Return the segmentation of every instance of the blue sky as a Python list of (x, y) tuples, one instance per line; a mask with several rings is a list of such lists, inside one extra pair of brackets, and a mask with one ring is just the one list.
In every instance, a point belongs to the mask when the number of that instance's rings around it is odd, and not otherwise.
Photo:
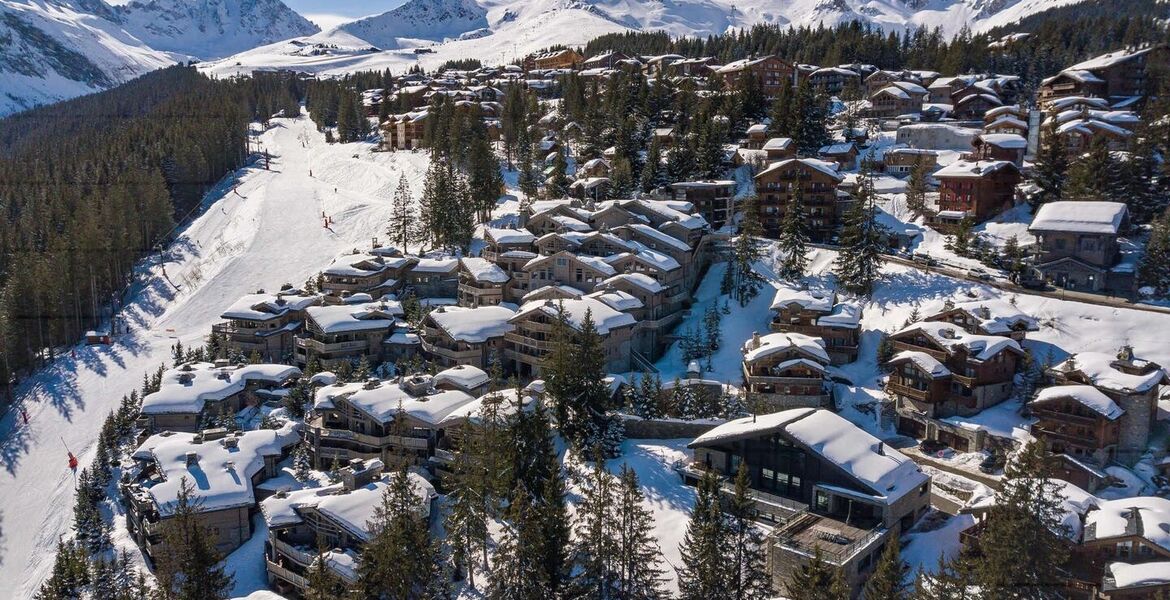
[(334, 26), (343, 22), (370, 15), (377, 14), (390, 10), (405, 3), (405, 0), (284, 0), (285, 4), (316, 23), (324, 29)]

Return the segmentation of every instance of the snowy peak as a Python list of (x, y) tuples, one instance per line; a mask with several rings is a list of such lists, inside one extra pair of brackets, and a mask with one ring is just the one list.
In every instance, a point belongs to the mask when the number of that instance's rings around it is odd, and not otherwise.
[[(262, 45), (290, 38), (312, 35), (320, 29), (279, 0), (134, 0), (128, 4), (115, 9), (121, 23), (128, 32), (155, 49), (184, 54), (203, 59), (218, 58)], [(99, 2), (102, 0), (77, 0), (84, 2)]]
[(393, 49), (415, 45), (420, 41), (441, 41), (488, 28), (487, 10), (474, 0), (410, 0), (406, 4), (383, 14), (340, 25), (337, 29), (362, 39), (376, 46), (386, 49)]

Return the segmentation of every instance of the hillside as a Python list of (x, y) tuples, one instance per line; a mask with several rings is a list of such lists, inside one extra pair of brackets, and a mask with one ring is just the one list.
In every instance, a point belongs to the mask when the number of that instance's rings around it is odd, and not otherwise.
[(259, 45), (318, 32), (319, 28), (278, 0), (136, 0), (126, 5), (117, 7), (116, 14), (126, 30), (149, 46), (157, 50), (184, 54), (203, 59), (216, 58), (243, 51)]

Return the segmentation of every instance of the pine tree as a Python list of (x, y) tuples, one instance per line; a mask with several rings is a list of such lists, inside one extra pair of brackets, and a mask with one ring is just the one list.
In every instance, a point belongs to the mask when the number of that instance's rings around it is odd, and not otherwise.
[(841, 570), (825, 560), (823, 553), (819, 546), (808, 562), (792, 572), (789, 579), (786, 583), (787, 597), (793, 600), (849, 600), (849, 591), (842, 578)]
[(1063, 139), (1058, 132), (1058, 119), (1054, 112), (1047, 116), (1041, 135), (1040, 147), (1034, 162), (1034, 179), (1041, 192), (1032, 200), (1035, 205), (1062, 199), (1065, 185), (1068, 175), (1069, 164), (1066, 147)]
[(617, 588), (619, 598), (649, 600), (667, 597), (663, 589), (665, 571), (660, 567), (661, 559), (653, 533), (654, 521), (652, 512), (643, 506), (644, 497), (635, 472), (627, 465), (623, 465), (619, 475), (616, 504), (614, 508), (616, 515), (616, 538)]
[(1063, 197), (1070, 200), (1112, 200), (1112, 192), (1118, 188), (1116, 178), (1118, 166), (1104, 140), (1097, 139), (1090, 146), (1087, 152), (1076, 159), (1069, 167), (1067, 183), (1063, 191)]
[(795, 123), (796, 115), (793, 109), (793, 87), (789, 85), (781, 85), (772, 105), (770, 112), (771, 122), (769, 126), (769, 134), (775, 137), (794, 137), (796, 128)]
[(307, 481), (311, 475), (311, 462), (308, 451), (306, 442), (302, 442), (297, 445), (293, 453), (294, 478), (298, 481), (303, 482)]
[(656, 136), (650, 144), (646, 160), (640, 175), (639, 185), (642, 191), (647, 193), (667, 184), (666, 173), (662, 164), (662, 152), (661, 145)]
[(169, 518), (161, 523), (162, 548), (156, 560), (156, 575), (160, 592), (164, 598), (179, 600), (225, 600), (229, 597), (234, 578), (227, 573), (213, 541), (198, 515), (202, 510), (202, 500), (195, 493), (195, 487), (187, 478), (183, 477)]
[(908, 600), (908, 595), (904, 581), (909, 568), (900, 556), (899, 541), (895, 538), (888, 540), (874, 570), (866, 582), (864, 589), (864, 597), (868, 600)]
[(977, 545), (966, 548), (964, 558), (972, 563), (974, 582), (983, 593), (995, 598), (1016, 599), (1059, 598), (1063, 589), (1061, 568), (1068, 556), (1067, 528), (1063, 523), (1062, 497), (1058, 483), (1051, 478), (1050, 458), (1042, 442), (1034, 441), (1025, 445), (1007, 465), (1003, 485), (996, 495), (995, 505), (989, 512)]
[(805, 156), (815, 156), (819, 149), (829, 143), (830, 140), (826, 126), (828, 109), (827, 100), (824, 96), (816, 92), (807, 78), (802, 78), (798, 84), (793, 102), (794, 124), (795, 130), (791, 136), (797, 147), (798, 154)]
[(448, 542), (451, 546), (458, 568), (466, 569), (469, 587), (475, 589), (474, 562), (480, 556), (483, 570), (488, 569), (489, 519), (498, 517), (500, 497), (505, 489), (500, 474), (507, 470), (502, 460), (506, 454), (500, 415), (504, 397), (493, 393), (482, 400), (477, 421), (466, 425), (457, 443), (450, 477), (448, 478), (450, 507), (447, 519)]
[(427, 522), (416, 513), (419, 500), (404, 464), (393, 474), (371, 521), (367, 524), (371, 537), (361, 550), (358, 572), (361, 586), (367, 597), (403, 600), (418, 598), (440, 598), (444, 582), (440, 568), (441, 560), (439, 544), (431, 538)]
[(305, 591), (303, 596), (305, 600), (332, 600), (345, 597), (348, 591), (344, 583), (328, 566), (328, 551), (323, 544), (319, 544), (316, 558), (309, 568), (307, 573), (308, 587)]
[(1138, 276), (1139, 286), (1152, 288), (1153, 292), (1160, 297), (1170, 293), (1170, 211), (1166, 211), (1152, 223), (1151, 229), (1146, 248), (1139, 265)]
[(506, 522), (495, 553), (493, 574), (487, 592), (488, 600), (548, 600), (551, 596), (552, 587), (540, 553), (545, 544), (538, 506), (523, 487), (518, 485), (514, 492), (505, 518)]
[(746, 463), (741, 462), (735, 479), (735, 492), (730, 504), (727, 517), (729, 550), (728, 556), (727, 575), (729, 579), (729, 597), (735, 600), (762, 600), (771, 596), (770, 580), (766, 567), (764, 536), (752, 520), (755, 504), (749, 488), (750, 483)]
[(416, 217), (413, 197), (405, 173), (402, 173), (393, 197), (388, 234), (392, 243), (397, 244), (399, 248), (405, 251), (413, 240), (414, 224)]
[(619, 156), (614, 159), (610, 174), (610, 183), (608, 191), (609, 198), (629, 198), (633, 193), (637, 182), (633, 173), (630, 161), (623, 156)]
[(803, 278), (807, 269), (808, 261), (807, 253), (809, 240), (805, 228), (805, 218), (803, 202), (803, 186), (799, 176), (794, 184), (792, 198), (786, 207), (781, 226), (781, 230), (777, 245), (784, 255), (780, 268), (780, 276), (789, 281), (797, 281)]
[(853, 204), (845, 218), (845, 225), (840, 238), (841, 248), (834, 266), (834, 272), (842, 286), (849, 291), (861, 295), (870, 295), (879, 278), (883, 252), (885, 252), (886, 228), (877, 221), (877, 212), (872, 175), (866, 171), (860, 176)]
[(919, 155), (915, 160), (907, 182), (906, 197), (906, 207), (913, 215), (925, 215), (927, 210), (926, 197), (928, 187), (927, 180), (929, 173), (929, 168), (926, 161)]
[(570, 183), (567, 173), (567, 163), (564, 150), (559, 148), (556, 152), (552, 166), (553, 171), (546, 186), (546, 197), (553, 199), (567, 197)]
[(572, 553), (576, 568), (574, 577), (569, 588), (569, 597), (605, 599), (617, 598), (619, 572), (616, 523), (612, 509), (615, 492), (613, 477), (605, 470), (603, 453), (600, 448), (594, 448), (594, 466), (582, 491), (582, 498), (576, 509), (577, 531)]
[(671, 181), (686, 181), (691, 180), (698, 176), (695, 152), (686, 140), (680, 139), (670, 151), (667, 160), (666, 171)]
[(759, 274), (755, 271), (754, 263), (762, 258), (762, 253), (757, 244), (756, 239), (761, 233), (758, 211), (755, 197), (748, 197), (744, 203), (743, 215), (738, 234), (733, 242), (733, 258), (727, 268), (732, 272), (732, 283), (731, 296), (743, 307), (758, 294), (763, 282)]
[(731, 587), (725, 567), (725, 553), (728, 547), (728, 526), (720, 507), (720, 479), (713, 471), (706, 471), (699, 483), (695, 503), (687, 530), (680, 548), (683, 565), (678, 576), (680, 593), (683, 600), (703, 600), (726, 597)]

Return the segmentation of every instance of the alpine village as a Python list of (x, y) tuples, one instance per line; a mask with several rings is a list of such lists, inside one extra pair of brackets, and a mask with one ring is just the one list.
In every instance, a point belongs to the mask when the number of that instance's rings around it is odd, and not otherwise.
[[(101, 92), (27, 110), (0, 120), (0, 373), (4, 378), (0, 458), (8, 474), (46, 483), (37, 488), (2, 484), (0, 563), (27, 575), (0, 583), (0, 596), (54, 600), (492, 599), (1103, 600), (1170, 599), (1170, 14), (1165, 3), (1096, 0), (953, 36), (923, 27), (892, 30), (857, 21), (815, 27), (757, 25), (699, 38), (649, 30), (604, 34), (581, 46), (552, 46), (499, 64), (466, 56), (432, 66), (322, 74), (287, 66), (221, 77), (192, 62), (163, 68)], [(45, 521), (13, 503), (52, 507)]]

